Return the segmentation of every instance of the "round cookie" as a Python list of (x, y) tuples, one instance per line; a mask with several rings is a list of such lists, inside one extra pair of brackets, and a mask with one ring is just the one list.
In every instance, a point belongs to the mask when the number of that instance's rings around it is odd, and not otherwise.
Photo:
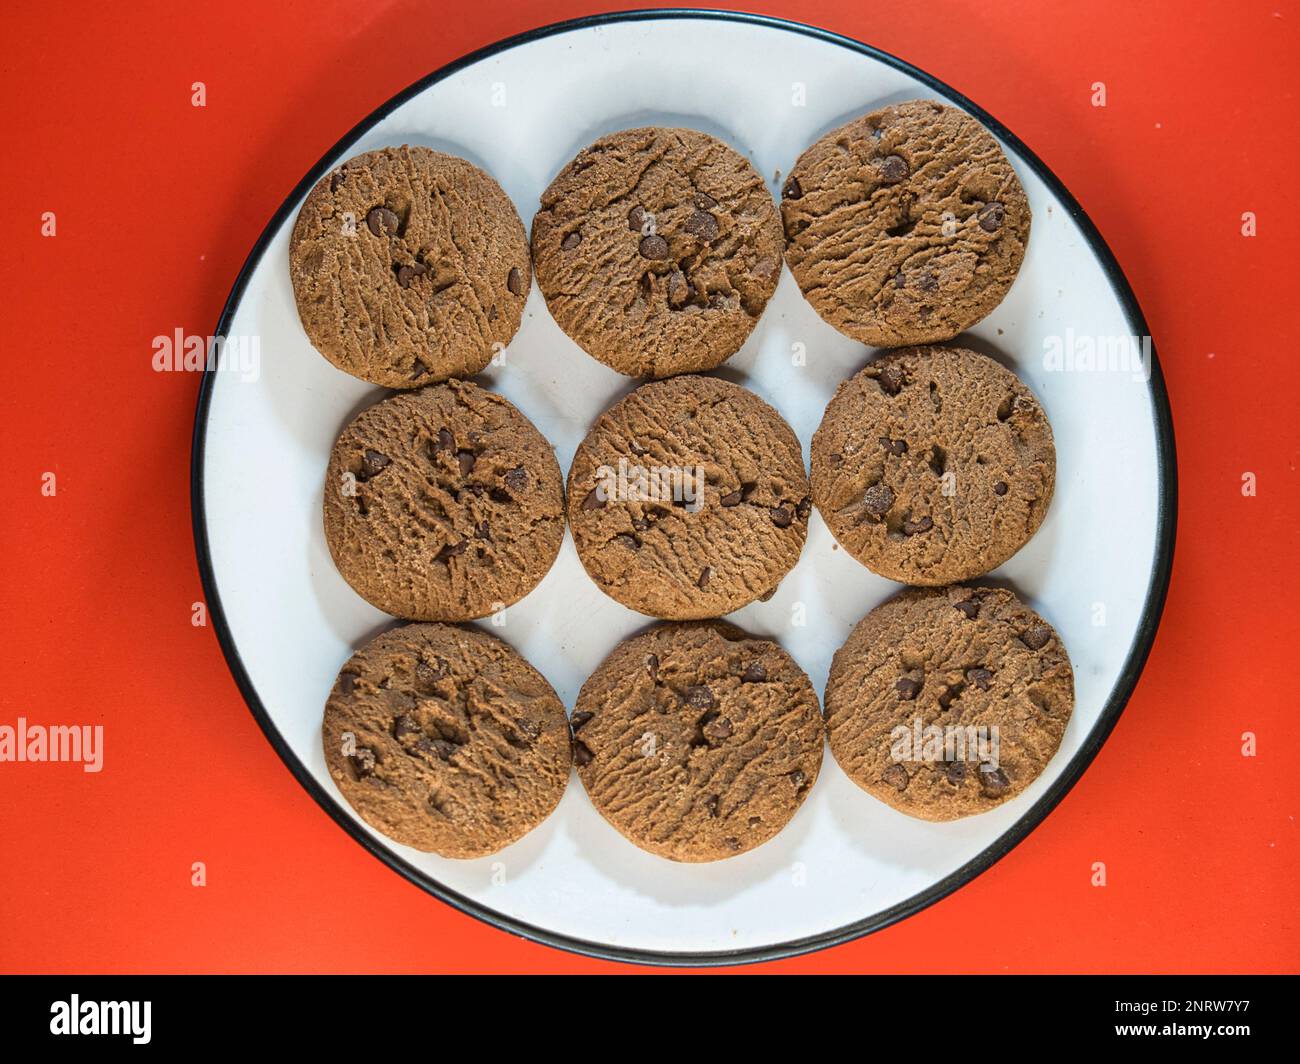
[(955, 587), (907, 590), (867, 614), (834, 657), (826, 691), (826, 720), (831, 751), (842, 769), (865, 791), (907, 814), (927, 820), (949, 820), (984, 812), (1020, 794), (1043, 770), (1057, 750), (1074, 706), (1073, 678), (1068, 656), (1053, 628), (1006, 589)]
[(520, 599), (538, 584), (554, 562), (564, 534), (564, 509), (561, 473), (549, 443), (507, 399), (465, 381), (454, 380), (390, 398), (365, 410), (346, 427), (332, 448), (324, 494), (324, 531), (335, 566), (355, 591), (371, 604), (395, 616), (418, 620), (467, 620), (488, 615)]
[(513, 204), (492, 177), (463, 159), (419, 147), (404, 146), (370, 152), (349, 160), (317, 182), (301, 208), (290, 241), (290, 272), (301, 322), (312, 344), (339, 369), (374, 384), (397, 389), (415, 388), (454, 376), (471, 376), (486, 367), (498, 346), (505, 346), (517, 331), (531, 281), (527, 237)]
[(679, 862), (711, 861), (745, 852), (772, 838), (787, 824), (816, 782), (825, 736), (816, 694), (803, 670), (775, 641), (751, 636), (732, 625), (717, 621), (659, 625), (618, 645), (582, 686), (572, 718), (575, 765), (595, 808), (622, 834), (642, 849)]
[(1055, 456), (1051, 427), (1037, 399), (1017, 376), (986, 356), (960, 348), (930, 347), (897, 350), (878, 358), (838, 388), (813, 439), (811, 451), (813, 499), (824, 520), (844, 549), (879, 575), (911, 585), (939, 585), (972, 578), (1000, 566), (1031, 538), (1043, 520), (1054, 490)]
[(380, 635), (351, 657), (337, 678), (326, 704), (322, 732), (324, 753), (330, 775), (353, 809), (370, 825), (396, 842), (447, 857), (472, 858), (494, 853), (536, 828), (557, 806), (569, 778), (571, 763), (568, 725), (562, 703), (544, 677), (506, 643), (478, 629), (436, 624), (403, 625)]
[(602, 590), (629, 608), (651, 616), (677, 620), (716, 617), (771, 594), (798, 559), (806, 537), (810, 498), (800, 445), (792, 430), (772, 407), (743, 387), (712, 377), (684, 376), (645, 384), (603, 413), (577, 450), (568, 476), (568, 515), (576, 549), (589, 575)]
[(821, 317), (844, 334), (872, 346), (888, 347), (947, 340), (982, 320), (1001, 302), (1015, 279), (1024, 256), (1032, 219), (1027, 199), (1012, 166), (990, 133), (967, 113), (930, 101), (917, 100), (878, 109), (827, 134), (801, 154), (785, 183), (781, 209), (787, 244), (786, 260), (805, 295)]
[(532, 250), (539, 286), (557, 323), (586, 352), (619, 372), (633, 376), (659, 377), (714, 368), (737, 351), (747, 338), (777, 286), (784, 244), (775, 204), (760, 175), (745, 158), (712, 136), (689, 129), (637, 128), (605, 136), (578, 154), (544, 191), (532, 228)]

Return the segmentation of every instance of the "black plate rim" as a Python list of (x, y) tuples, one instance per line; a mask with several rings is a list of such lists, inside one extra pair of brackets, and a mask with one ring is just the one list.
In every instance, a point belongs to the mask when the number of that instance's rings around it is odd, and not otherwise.
[[(198, 397), (191, 458), (191, 505), (196, 555), (209, 616), (235, 683), (270, 744), (303, 788), (332, 819), (371, 854), (417, 886), (459, 910), (501, 930), (569, 952), (615, 962), (678, 967), (726, 966), (778, 960), (829, 948), (881, 930), (932, 905), (983, 873), (1028, 836), (1072, 789), (1111, 733), (1135, 688), (1153, 644), (1169, 588), (1173, 562), (1177, 506), (1177, 467), (1172, 416), (1162, 370), (1153, 344), (1149, 384), (1154, 412), (1159, 473), (1156, 547), (1143, 610), (1129, 653), (1099, 718), (1079, 750), (1044, 795), (999, 839), (953, 873), (897, 905), (834, 930), (771, 945), (737, 950), (680, 952), (628, 948), (563, 935), (502, 914), (447, 888), (379, 843), (321, 787), (281, 736), (245, 670), (223, 610), (211, 558), (205, 518), (203, 470), (208, 412), (216, 368), (205, 368)], [(250, 278), (275, 233), (287, 219), (292, 208), (326, 172), (332, 159), (364, 132), (415, 95), (464, 68), (512, 48), (563, 33), (625, 22), (695, 19), (753, 25), (799, 34), (852, 50), (907, 74), (973, 115), (1016, 152), (1056, 196), (1085, 235), (1138, 337), (1151, 336), (1146, 320), (1121, 267), (1088, 215), (1052, 170), (1001, 122), (952, 87), (905, 61), (872, 46), (834, 32), (777, 17), (719, 10), (665, 8), (593, 15), (548, 25), (500, 40), (464, 56), (424, 77), (376, 108), (340, 139), (292, 190), (264, 228), (241, 269), (224, 306), (214, 335), (224, 338)]]

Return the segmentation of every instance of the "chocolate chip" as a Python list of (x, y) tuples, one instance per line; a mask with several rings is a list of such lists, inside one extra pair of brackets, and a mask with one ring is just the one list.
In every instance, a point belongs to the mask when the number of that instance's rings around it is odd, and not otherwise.
[(879, 385), (885, 393), (892, 396), (897, 395), (906, 382), (904, 370), (898, 365), (892, 363), (881, 367), (877, 379)]
[(790, 526), (793, 520), (793, 515), (788, 508), (783, 505), (773, 508), (769, 511), (772, 522), (778, 528), (786, 528)]
[(697, 209), (702, 210), (711, 210), (717, 206), (717, 201), (712, 197), (707, 194), (698, 191), (693, 197), (693, 202)]
[(1008, 485), (1002, 481), (998, 481), (993, 486), (994, 493), (999, 496), (1005, 496), (1008, 491)]
[(657, 234), (653, 234), (642, 238), (639, 244), (639, 252), (642, 257), (653, 260), (661, 260), (669, 257), (669, 248), (666, 240)]
[(791, 176), (786, 182), (782, 192), (783, 197), (789, 199), (798, 199), (802, 197), (803, 193), (801, 185), (796, 176)]
[(884, 183), (895, 184), (905, 179), (910, 174), (910, 169), (906, 161), (898, 155), (890, 155), (881, 162), (878, 168), (879, 176)]
[(386, 237), (397, 234), (400, 224), (400, 220), (397, 214), (388, 208), (376, 207), (367, 214), (366, 221), (368, 227), (374, 236)]
[(959, 785), (965, 781), (967, 769), (965, 761), (954, 761), (946, 764), (944, 770), (945, 776), (948, 782), (955, 785)]
[(468, 540), (463, 540), (453, 544), (449, 544), (445, 545), (441, 548), (436, 556), (437, 560), (442, 561), (446, 561), (452, 558), (462, 555), (468, 548)]
[(885, 448), (887, 452), (895, 456), (900, 456), (908, 453), (908, 444), (903, 439), (891, 439), (887, 437), (881, 437), (880, 441)]
[(906, 769), (901, 764), (893, 763), (888, 766), (882, 774), (883, 781), (893, 786), (899, 791), (904, 791), (910, 782), (910, 777)]
[(339, 684), (341, 693), (345, 695), (351, 695), (355, 688), (357, 677), (354, 673), (344, 672), (339, 675)]
[(346, 183), (347, 173), (346, 169), (340, 168), (331, 175), (330, 182), (330, 191), (336, 191), (342, 185)]
[(437, 682), (445, 678), (447, 674), (445, 665), (441, 664), (436, 668), (420, 660), (416, 665), (415, 672), (417, 684), (424, 693), (430, 693), (433, 685)]
[(525, 489), (528, 485), (528, 476), (523, 467), (516, 467), (507, 471), (503, 476), (503, 480), (506, 485), (513, 490), (518, 491)]
[(415, 279), (428, 273), (427, 268), (422, 262), (413, 264), (400, 266), (395, 274), (399, 288), (408, 289)]
[(571, 250), (576, 247), (581, 243), (582, 239), (581, 233), (575, 230), (564, 237), (561, 243), (562, 250)]
[(645, 218), (645, 210), (639, 205), (633, 207), (628, 213), (627, 218), (629, 230), (635, 232), (640, 232), (643, 226)]
[(614, 536), (613, 541), (628, 550), (639, 550), (641, 546), (641, 541), (634, 535), (627, 533), (621, 533)]
[(1021, 637), (1023, 643), (1032, 650), (1039, 650), (1051, 639), (1051, 631), (1045, 626), (1037, 626), (1028, 630)]
[(362, 466), (362, 472), (366, 478), (374, 477), (391, 463), (391, 459), (387, 456), (373, 450), (367, 449), (364, 454)]
[(979, 211), (978, 222), (980, 228), (990, 233), (996, 232), (1003, 224), (1005, 212), (1002, 204), (998, 202), (990, 202)]
[(449, 761), (452, 756), (458, 751), (458, 744), (442, 739), (434, 739), (429, 745), (439, 758), (445, 761)]
[(468, 476), (474, 469), (476, 462), (476, 457), (472, 451), (461, 449), (456, 454), (456, 458), (461, 476)]
[(802, 789), (806, 783), (807, 777), (805, 773), (801, 769), (797, 769), (787, 774), (793, 785), (798, 789)]
[(914, 679), (907, 677), (903, 677), (896, 682), (895, 688), (900, 700), (907, 701), (914, 700), (922, 688), (922, 684)]
[(918, 288), (924, 292), (933, 292), (938, 290), (939, 284), (938, 280), (932, 272), (927, 271), (920, 274), (917, 281)]
[(685, 704), (698, 709), (711, 709), (715, 704), (715, 699), (711, 690), (707, 686), (699, 685), (686, 688), (684, 695)]
[(442, 451), (450, 451), (454, 449), (455, 443), (454, 436), (446, 427), (439, 429), (437, 445), (436, 449)]
[(933, 528), (933, 520), (928, 515), (916, 520), (909, 519), (904, 521), (902, 527), (902, 531), (907, 535), (912, 535), (927, 532)]
[(696, 211), (685, 221), (684, 229), (701, 241), (709, 244), (718, 237), (720, 229), (716, 218), (711, 214), (704, 211)]
[(713, 571), (711, 567), (706, 567), (702, 569), (697, 582), (697, 586), (701, 589), (706, 588), (712, 575)]
[(742, 675), (740, 680), (744, 683), (756, 683), (763, 682), (767, 679), (767, 675), (765, 667), (761, 663), (755, 662), (747, 666)]
[(397, 717), (394, 723), (393, 734), (395, 739), (400, 740), (407, 736), (420, 734), (421, 730), (415, 720), (411, 716), (403, 714)]
[(991, 671), (983, 667), (977, 667), (967, 670), (965, 674), (967, 682), (977, 687), (981, 690), (988, 690), (993, 675)]
[(812, 503), (810, 496), (805, 496), (796, 504), (796, 516), (801, 519), (806, 518), (811, 511)]
[(594, 717), (594, 714), (588, 711), (576, 711), (571, 718), (571, 728), (575, 733), (580, 729)]
[(904, 273), (901, 270), (894, 275), (893, 281), (896, 289), (903, 289), (906, 285), (906, 278)]
[(506, 285), (509, 291), (515, 295), (521, 295), (523, 292), (523, 283), (521, 271), (516, 267), (512, 267), (508, 273)]
[[(490, 499), (499, 503), (509, 503), (513, 501), (509, 493), (503, 489), (495, 487), (488, 492)], [(481, 494), (483, 490), (482, 485), (471, 485), (470, 490), (475, 492), (475, 494)]]
[(721, 497), (720, 502), (721, 506), (726, 507), (733, 507), (740, 504), (743, 499), (743, 491), (737, 490)]
[(605, 508), (606, 504), (606, 500), (600, 496), (600, 487), (592, 489), (583, 500), (580, 508), (584, 511), (588, 511)]
[(733, 729), (731, 721), (723, 716), (705, 723), (702, 728), (703, 733), (708, 739), (719, 740), (727, 738), (731, 736)]
[(376, 758), (372, 750), (363, 747), (348, 758), (358, 778), (364, 778), (373, 774), (376, 764)]
[(574, 760), (578, 766), (585, 766), (591, 763), (594, 759), (594, 755), (588, 746), (580, 740), (574, 740), (572, 748)]
[(1000, 797), (1010, 789), (1010, 780), (1001, 768), (996, 768), (991, 771), (984, 771), (988, 766), (981, 766), (979, 778), (982, 791), (989, 797)]
[(705, 808), (707, 813), (710, 818), (715, 818), (718, 816), (719, 804), (719, 796), (715, 794), (709, 796), (705, 802)]
[(474, 533), (475, 537), (482, 540), (491, 540), (489, 523), (485, 520), (476, 525)]
[(894, 494), (888, 486), (882, 483), (878, 483), (870, 486), (863, 495), (863, 509), (872, 516), (880, 516), (887, 512), (894, 503)]
[(979, 610), (979, 603), (973, 599), (968, 599), (953, 604), (955, 609), (962, 613), (967, 619), (974, 620), (978, 616)]
[(651, 654), (646, 656), (645, 663), (648, 675), (652, 682), (657, 683), (658, 679), (659, 658), (655, 655)]
[(667, 296), (670, 305), (677, 308), (685, 305), (694, 292), (694, 288), (687, 280), (682, 271), (678, 270), (670, 274), (667, 285)]

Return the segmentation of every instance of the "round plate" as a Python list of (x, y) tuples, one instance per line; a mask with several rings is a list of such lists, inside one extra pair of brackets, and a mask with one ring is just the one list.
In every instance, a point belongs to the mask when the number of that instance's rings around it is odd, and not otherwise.
[[(706, 12), (644, 12), (567, 22), (503, 41), (432, 74), (383, 106), (345, 137), (295, 188), (255, 245), (221, 316), (222, 360), (202, 380), (193, 451), (193, 506), (197, 549), (211, 616), (235, 679), (269, 740), (303, 786), (354, 838), (404, 876), (457, 907), (502, 928), (556, 946), (614, 959), (681, 964), (727, 963), (784, 956), (851, 939), (918, 911), (989, 867), (1043, 819), (1096, 755), (1134, 686), (1158, 625), (1173, 554), (1175, 471), (1170, 415), (1158, 363), (1129, 361), (1121, 341), (1149, 333), (1116, 262), (1079, 206), (1046, 167), (993, 118), (934, 78), (867, 46), (815, 29), (762, 17)], [(1034, 216), (1027, 257), (1007, 300), (962, 341), (995, 356), (1019, 373), (1042, 400), (1054, 428), (1058, 460), (1056, 496), (1041, 531), (991, 579), (1009, 584), (1057, 627), (1074, 662), (1077, 703), (1058, 755), (1026, 793), (985, 815), (945, 824), (911, 820), (858, 790), (828, 755), (812, 795), (781, 835), (750, 853), (709, 865), (679, 865), (637, 850), (599, 817), (575, 778), (554, 816), (527, 837), (494, 857), (465, 862), (437, 858), (387, 841), (353, 815), (326, 772), (319, 734), (324, 702), (338, 670), (351, 652), (392, 621), (355, 596), (332, 566), (321, 531), (323, 475), (332, 440), (352, 416), (384, 394), (336, 370), (311, 347), (298, 321), (288, 273), (288, 236), (305, 193), (326, 171), (352, 155), (386, 145), (422, 144), (466, 157), (497, 177), (528, 226), (543, 188), (578, 150), (605, 133), (635, 125), (682, 125), (709, 131), (749, 157), (779, 195), (780, 178), (806, 146), (836, 125), (883, 104), (918, 97), (942, 99), (974, 114), (999, 138), (1025, 186)], [(744, 348), (721, 371), (776, 405), (807, 448), (835, 387), (872, 354), (819, 320), (785, 270), (777, 292)], [(772, 599), (731, 615), (742, 628), (779, 639), (823, 692), (832, 654), (863, 614), (899, 589), (849, 558), (814, 512), (803, 557)], [(554, 445), (564, 470), (595, 416), (633, 385), (582, 353), (556, 326), (534, 287), (519, 334), (483, 381), (518, 404)], [(647, 624), (594, 587), (567, 537), (559, 559), (539, 587), (493, 627), (545, 674), (570, 708), (582, 682), (618, 641)]]

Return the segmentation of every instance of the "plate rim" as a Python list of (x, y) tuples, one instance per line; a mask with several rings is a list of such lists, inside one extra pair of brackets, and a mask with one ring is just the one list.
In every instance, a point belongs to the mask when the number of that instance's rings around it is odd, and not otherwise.
[[(191, 515), (196, 557), (208, 614), (227, 665), (248, 708), (277, 755), (312, 799), (362, 847), (404, 878), (454, 908), (493, 927), (551, 947), (602, 960), (670, 967), (712, 967), (773, 961), (821, 950), (866, 936), (926, 909), (982, 874), (1028, 836), (1075, 786), (1108, 738), (1133, 693), (1154, 642), (1170, 585), (1176, 532), (1177, 470), (1173, 423), (1167, 390), (1153, 339), (1149, 383), (1153, 408), (1157, 467), (1156, 548), (1142, 610), (1129, 651), (1098, 718), (1077, 752), (1044, 794), (997, 840), (944, 878), (894, 906), (835, 929), (767, 946), (708, 951), (665, 951), (618, 946), (551, 931), (501, 913), (440, 883), (378, 841), (318, 783), (281, 735), (245, 669), (223, 609), (211, 557), (206, 523), (204, 465), (208, 413), (217, 371), (215, 364), (204, 367), (197, 403), (191, 453)], [(274, 235), (288, 219), (292, 208), (327, 171), (329, 163), (341, 150), (408, 100), (465, 68), (513, 48), (561, 34), (615, 24), (646, 21), (701, 20), (736, 23), (794, 33), (848, 49), (901, 71), (973, 115), (1020, 156), (1057, 198), (1080, 229), (1137, 336), (1152, 335), (1137, 299), (1115, 256), (1086, 212), (1054, 172), (1007, 127), (953, 87), (906, 61), (864, 42), (818, 27), (778, 17), (713, 9), (663, 8), (598, 14), (557, 22), (509, 36), (464, 55), (421, 78), (376, 107), (331, 146), (282, 201), (254, 243), (223, 306), (214, 335), (224, 338), (252, 276)]]

